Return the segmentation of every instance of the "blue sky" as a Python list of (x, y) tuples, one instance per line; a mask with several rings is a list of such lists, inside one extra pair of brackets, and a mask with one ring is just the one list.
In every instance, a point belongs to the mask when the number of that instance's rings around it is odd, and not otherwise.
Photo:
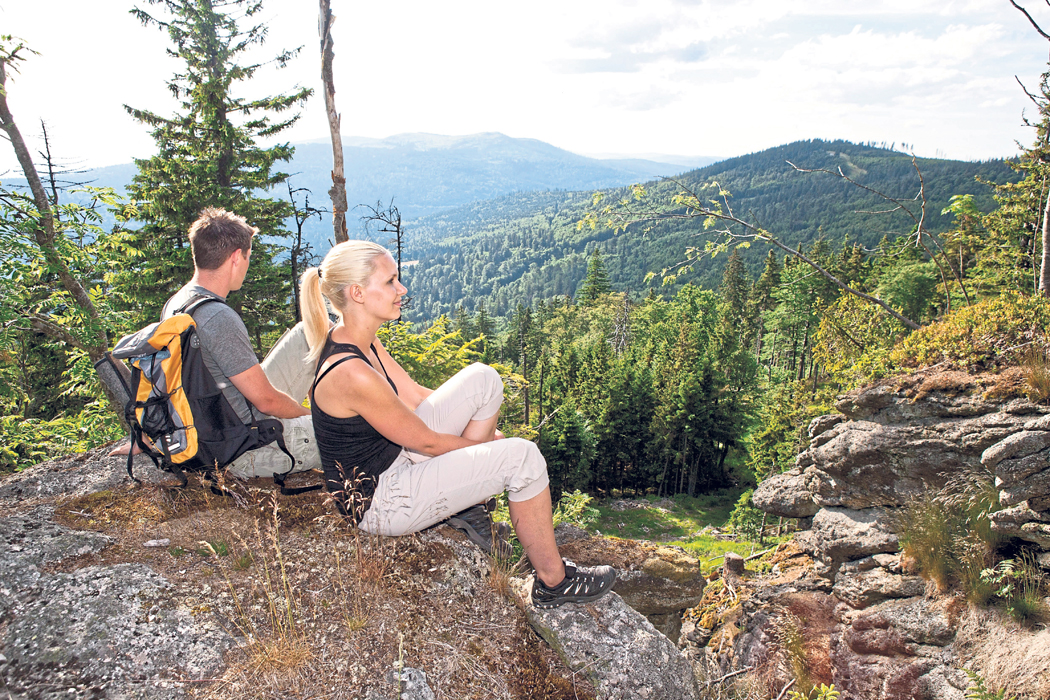
[[(1032, 138), (1020, 119), (1034, 110), (1013, 76), (1033, 89), (1046, 65), (1049, 45), (1006, 0), (941, 1), (871, 0), (867, 2), (764, 0), (693, 2), (682, 0), (535, 0), (529, 3), (388, 1), (367, 3), (333, 0), (335, 13), (337, 103), (343, 115), (343, 136), (383, 137), (406, 132), (461, 134), (489, 131), (539, 139), (578, 153), (732, 156), (810, 137), (909, 143), (918, 155), (973, 159), (1009, 156)], [(140, 25), (127, 13), (134, 2), (107, 0), (0, 0), (0, 31), (25, 38), (36, 51), (10, 85), (10, 104), (26, 136), (35, 137), (44, 118), (60, 156), (92, 166), (126, 162), (155, 152), (146, 129), (124, 113), (122, 103), (166, 113), (175, 107), (163, 81), (179, 66), (164, 53), (166, 35)], [(304, 44), (302, 56), (284, 70), (265, 70), (243, 90), (247, 98), (303, 86), (319, 87), (315, 3), (292, 0), (267, 0), (262, 16), (271, 26), (267, 51)], [(294, 142), (328, 136), (322, 98), (316, 96), (284, 139)], [(1034, 15), (1050, 30), (1050, 7), (1028, 0)], [(0, 174), (14, 163), (6, 147), (0, 150)]]

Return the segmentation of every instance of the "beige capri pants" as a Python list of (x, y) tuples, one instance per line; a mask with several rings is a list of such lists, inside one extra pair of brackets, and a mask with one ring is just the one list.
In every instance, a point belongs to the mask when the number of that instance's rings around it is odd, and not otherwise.
[[(536, 444), (520, 438), (509, 438), (466, 447), (434, 457), (404, 449), (387, 470), (380, 475), (373, 498), (358, 527), (369, 533), (390, 536), (405, 535), (424, 529), (495, 494), (507, 491), (510, 501), (526, 501), (542, 493), (549, 485), (546, 463)], [(485, 420), (497, 414), (503, 399), (503, 383), (497, 371), (486, 365), (475, 362), (444, 383), (420, 404), (415, 413), (435, 432), (460, 435), (471, 420)]]

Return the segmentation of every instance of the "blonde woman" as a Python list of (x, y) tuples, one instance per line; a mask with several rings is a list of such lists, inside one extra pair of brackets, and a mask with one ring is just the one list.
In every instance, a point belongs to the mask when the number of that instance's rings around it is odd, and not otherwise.
[[(301, 280), (302, 315), (316, 373), (310, 396), (314, 428), (328, 489), (363, 531), (392, 537), (420, 531), (499, 492), (507, 491), (512, 524), (536, 572), (532, 599), (541, 608), (597, 599), (612, 589), (616, 574), (610, 566), (578, 567), (560, 557), (554, 538), (551, 499), (546, 464), (536, 445), (523, 439), (494, 439), (504, 386), (496, 370), (476, 362), (433, 391), (417, 384), (385, 349), (375, 335), (381, 324), (399, 318), (405, 287), (399, 282), (397, 266), (386, 248), (363, 240), (335, 245), (318, 268), (307, 269)], [(326, 297), (340, 319), (330, 329)]]

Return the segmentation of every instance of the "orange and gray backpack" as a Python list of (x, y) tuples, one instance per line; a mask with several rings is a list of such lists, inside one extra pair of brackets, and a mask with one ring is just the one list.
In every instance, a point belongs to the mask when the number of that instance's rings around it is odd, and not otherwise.
[[(112, 389), (114, 380), (128, 384), (118, 390), (126, 401), (125, 417), (130, 429), (131, 443), (140, 447), (158, 467), (179, 477), (182, 487), (187, 484), (186, 471), (202, 473), (210, 482), (216, 473), (246, 452), (274, 442), (289, 457), (290, 467), (287, 473), (273, 475), (283, 494), (293, 494), (316, 488), (292, 489), (284, 487), (284, 478), (294, 467), (295, 461), (284, 444), (282, 423), (276, 419), (256, 419), (251, 404), (252, 422), (245, 425), (218, 386), (203, 360), (193, 312), (206, 303), (224, 303), (217, 299), (197, 295), (189, 300), (170, 317), (122, 338), (111, 352), (96, 363), (96, 369)], [(126, 360), (130, 365), (130, 379), (117, 365), (116, 360)], [(129, 476), (137, 482), (132, 470), (132, 457), (129, 453), (127, 468)], [(151, 447), (142, 436), (153, 442)]]

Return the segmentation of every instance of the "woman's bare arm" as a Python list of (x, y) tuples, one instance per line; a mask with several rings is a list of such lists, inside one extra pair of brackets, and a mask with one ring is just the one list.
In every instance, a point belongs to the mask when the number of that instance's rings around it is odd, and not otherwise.
[(375, 345), (376, 352), (379, 356), (390, 377), (398, 388), (398, 394), (401, 399), (410, 409), (415, 410), (423, 400), (434, 391), (422, 386), (413, 380), (407, 372), (389, 353), (377, 338)]
[[(431, 430), (393, 391), (383, 376), (364, 362), (350, 361), (341, 364), (331, 371), (315, 388), (313, 399), (317, 406), (333, 417), (342, 418), (360, 415), (382, 435), (393, 442), (411, 450), (434, 456), (479, 443), (474, 440)], [(403, 388), (398, 384), (399, 392)]]

